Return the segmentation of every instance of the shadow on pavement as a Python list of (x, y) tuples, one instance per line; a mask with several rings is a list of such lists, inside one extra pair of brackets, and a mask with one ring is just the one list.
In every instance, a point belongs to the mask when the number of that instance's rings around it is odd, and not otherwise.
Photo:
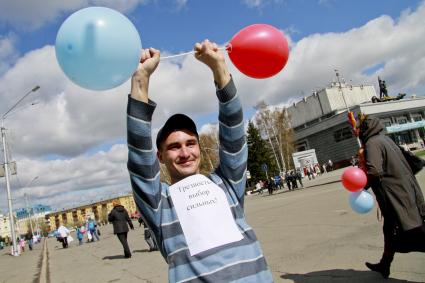
[(331, 270), (316, 271), (312, 272), (303, 274), (295, 274), (287, 273), (280, 276), (283, 279), (292, 280), (296, 283), (315, 283), (324, 282), (322, 283), (337, 282), (352, 283), (356, 282), (369, 283), (375, 282), (398, 283), (404, 282), (411, 283), (419, 283), (421, 282), (403, 280), (390, 278), (389, 279), (385, 279), (378, 273), (370, 271), (359, 271), (351, 269), (335, 269)]
[(121, 259), (125, 259), (127, 258), (123, 255), (115, 255), (113, 256), (106, 256), (101, 259), (106, 260), (110, 260)]
[(133, 250), (133, 253), (139, 253), (152, 252), (148, 249), (144, 249), (140, 250)]

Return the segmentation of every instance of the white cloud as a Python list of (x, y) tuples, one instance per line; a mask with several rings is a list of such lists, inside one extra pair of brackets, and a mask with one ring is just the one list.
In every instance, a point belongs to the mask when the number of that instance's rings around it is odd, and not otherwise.
[(1, 36), (0, 34), (0, 77), (6, 72), (18, 57), (19, 53), (15, 46), (17, 39), (17, 38), (14, 34), (10, 34), (7, 36)]
[(139, 5), (149, 2), (149, 0), (123, 0), (119, 1), (111, 0), (70, 0), (66, 1), (46, 0), (41, 2), (36, 0), (19, 0), (9, 1), (3, 0), (0, 5), (0, 23), (5, 23), (16, 29), (26, 29), (30, 30), (39, 28), (47, 23), (52, 22), (64, 13), (69, 13), (88, 6), (102, 6), (111, 8), (119, 11), (123, 13), (129, 12), (136, 8)]
[[(102, 153), (86, 156), (82, 154), (93, 148), (102, 148), (102, 145), (125, 139), (125, 122), (126, 96), (130, 87), (128, 82), (118, 88), (103, 92), (92, 92), (77, 87), (65, 77), (57, 65), (52, 45), (28, 53), (16, 61), (15, 65), (0, 78), (0, 112), (2, 113), (36, 84), (42, 88), (28, 98), (28, 102), (38, 100), (38, 105), (20, 110), (6, 120), (13, 153), (23, 180), (28, 180), (38, 175), (40, 179), (30, 191), (36, 195), (48, 195), (56, 203), (61, 203), (61, 193), (79, 191), (92, 192), (101, 187), (107, 192), (128, 188), (124, 148), (120, 145)], [(386, 80), (390, 95), (395, 95), (399, 92), (425, 94), (425, 35), (425, 2), (414, 11), (405, 11), (397, 21), (387, 16), (379, 17), (358, 28), (340, 33), (314, 34), (295, 42), (288, 37), (291, 48), (289, 60), (284, 70), (274, 77), (264, 80), (251, 79), (243, 75), (229, 64), (245, 109), (252, 107), (260, 100), (264, 100), (269, 104), (288, 104), (314, 89), (327, 85), (334, 76), (334, 69), (339, 69), (347, 81), (351, 80), (355, 83), (377, 83), (377, 75)], [(170, 114), (182, 112), (195, 117), (216, 113), (218, 105), (211, 73), (206, 67), (191, 56), (186, 56), (176, 64), (168, 60), (163, 60), (151, 80), (150, 97), (159, 104), (154, 116), (154, 133)], [(54, 154), (65, 156), (64, 160), (46, 161), (45, 155)], [(67, 193), (67, 201), (79, 197), (78, 193)], [(382, 66), (372, 73), (364, 72), (374, 66)], [(201, 131), (207, 130), (208, 126), (201, 127)], [(118, 162), (112, 162), (113, 156)]]
[(243, 3), (249, 7), (252, 8), (260, 8), (271, 3), (282, 3), (285, 1), (281, 0), (243, 0)]
[(187, 5), (188, 0), (175, 0), (177, 8), (177, 9), (181, 9)]
[[(33, 203), (43, 203), (58, 207), (67, 206), (69, 202), (84, 201), (88, 201), (88, 194), (93, 194), (90, 198), (98, 199), (106, 193), (116, 195), (131, 191), (128, 174), (126, 167), (127, 155), (127, 149), (125, 145), (114, 145), (109, 151), (101, 151), (91, 156), (82, 155), (65, 160), (52, 160), (48, 161), (44, 160), (24, 159), (20, 160), (18, 165), (19, 183), (15, 180), (15, 176), (11, 177), (14, 185), (12, 188), (13, 194), (16, 204), (23, 204), (24, 193), (29, 195)], [(19, 187), (19, 185), (24, 186), (30, 182), (30, 187)], [(39, 176), (32, 184), (31, 182), (35, 176)]]

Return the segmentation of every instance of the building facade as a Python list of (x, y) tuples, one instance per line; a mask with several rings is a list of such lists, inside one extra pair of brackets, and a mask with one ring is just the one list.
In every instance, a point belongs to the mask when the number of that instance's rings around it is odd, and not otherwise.
[(298, 102), (288, 108), (292, 126), (294, 130), (295, 150), (300, 151), (315, 149), (319, 165), (331, 160), (336, 168), (348, 165), (351, 157), (356, 155), (359, 147), (357, 140), (353, 135), (347, 116), (348, 109), (356, 114), (360, 112), (379, 118), (385, 127), (385, 132), (397, 143), (413, 150), (423, 148), (425, 136), (424, 126), (425, 122), (425, 97), (412, 97), (384, 102), (372, 103), (372, 98), (377, 96), (374, 87), (370, 85), (353, 86), (342, 83), (332, 83), (331, 85)]
[(0, 237), (4, 238), (9, 237), (9, 238), (11, 237), (11, 233), (9, 216), (0, 214)]
[(96, 220), (96, 222), (101, 223), (106, 223), (108, 214), (113, 208), (112, 202), (115, 200), (125, 207), (129, 214), (134, 214), (137, 210), (132, 194), (122, 196), (82, 206), (63, 210), (54, 212), (47, 214), (45, 218), (50, 230), (51, 231), (55, 230), (62, 224), (67, 227), (72, 227), (79, 226), (86, 222), (89, 217)]

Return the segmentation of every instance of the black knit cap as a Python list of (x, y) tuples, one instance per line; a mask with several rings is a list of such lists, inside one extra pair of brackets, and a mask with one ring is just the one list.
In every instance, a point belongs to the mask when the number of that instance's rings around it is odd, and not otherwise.
[(173, 132), (180, 130), (187, 130), (199, 137), (194, 121), (189, 117), (187, 115), (181, 114), (175, 114), (168, 119), (164, 125), (159, 131), (156, 140), (156, 145), (158, 149), (159, 149), (162, 142)]

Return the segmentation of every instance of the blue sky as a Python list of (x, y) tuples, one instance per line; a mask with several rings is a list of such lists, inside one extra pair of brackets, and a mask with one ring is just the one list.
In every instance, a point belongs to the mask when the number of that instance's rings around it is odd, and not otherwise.
[[(125, 14), (135, 25), (141, 36), (143, 47), (152, 46), (175, 53), (192, 48), (193, 43), (206, 38), (222, 43), (227, 41), (238, 31), (248, 25), (256, 23), (265, 23), (273, 25), (281, 29), (292, 31), (291, 35), (294, 42), (313, 33), (341, 32), (360, 26), (371, 20), (382, 15), (388, 15), (394, 18), (399, 17), (401, 11), (408, 8), (415, 9), (420, 1), (403, 0), (373, 1), (339, 1), (335, 0), (321, 1), (308, 0), (270, 1), (246, 1), (246, 3), (253, 2), (262, 3), (257, 6), (251, 6), (239, 0), (233, 1), (187, 1), (186, 5), (180, 7), (175, 1), (150, 1), (146, 4), (139, 5), (135, 10)], [(57, 32), (61, 24), (73, 11), (61, 12), (53, 21), (52, 21), (35, 30), (29, 30), (25, 27), (4, 23), (0, 25), (0, 33), (4, 36), (11, 32), (16, 33), (19, 38), (16, 48), (23, 54), (31, 50), (42, 47), (47, 44), (54, 44)]]
[[(0, 0), (0, 113), (4, 113), (25, 93), (37, 84), (41, 89), (23, 102), (23, 107), (36, 100), (37, 105), (24, 107), (6, 121), (13, 159), (18, 162), (18, 176), (12, 177), (16, 207), (23, 205), (23, 194), (28, 193), (35, 202), (59, 207), (130, 191), (126, 169), (125, 124), (126, 94), (129, 90), (129, 82), (111, 90), (100, 92), (88, 91), (73, 84), (61, 71), (56, 61), (54, 49), (56, 34), (63, 21), (75, 11), (88, 6), (106, 6), (124, 13), (135, 25), (140, 34), (143, 47), (154, 47), (170, 55), (192, 50), (194, 43), (206, 38), (224, 45), (242, 28), (255, 23), (266, 23), (276, 27), (284, 32), (290, 44), (290, 58), (284, 70), (274, 77), (263, 80), (252, 79), (243, 75), (228, 61), (244, 105), (245, 116), (248, 120), (254, 113), (253, 106), (261, 99), (272, 105), (285, 105), (296, 101), (316, 88), (325, 86), (334, 79), (334, 69), (339, 69), (346, 80), (358, 84), (373, 84), (377, 90), (377, 75), (385, 79), (391, 96), (401, 92), (420, 95), (425, 95), (425, 49), (425, 1), (406, 0), (402, 1), (273, 0), (198, 1), (188, 0), (85, 0), (51, 1)], [(152, 80), (150, 95), (159, 104), (154, 119), (154, 134), (169, 114), (184, 112), (194, 117), (199, 128), (206, 130), (216, 122), (217, 109), (211, 74), (190, 55), (175, 62), (162, 62)], [(6, 195), (0, 191), (0, 211), (6, 211)], [(40, 177), (29, 187), (24, 186), (36, 176)], [(0, 180), (0, 186), (4, 186), (4, 180)]]

